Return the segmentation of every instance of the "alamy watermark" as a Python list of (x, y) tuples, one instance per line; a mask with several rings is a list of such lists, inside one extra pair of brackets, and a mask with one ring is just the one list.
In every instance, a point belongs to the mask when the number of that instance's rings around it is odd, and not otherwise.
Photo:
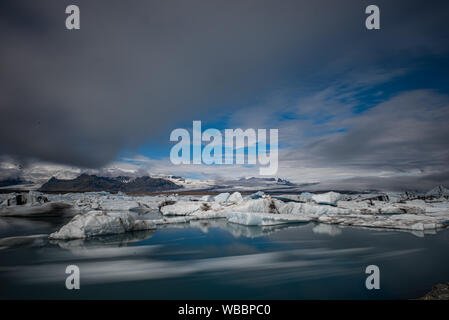
[[(78, 5), (72, 5), (74, 4), (66, 6), (65, 13), (69, 16), (67, 16), (65, 21), (65, 25), (68, 30), (80, 30), (80, 9)], [(368, 16), (365, 21), (365, 25), (366, 29), (371, 30), (380, 30), (380, 8), (376, 5), (370, 5), (366, 7), (365, 12)]]
[(69, 290), (79, 290), (80, 288), (80, 270), (78, 266), (76, 265), (70, 265), (66, 267), (65, 273), (69, 275), (66, 279), (65, 284), (66, 288)]
[(378, 266), (376, 265), (370, 265), (366, 267), (365, 272), (365, 273), (369, 275), (366, 279), (365, 284), (366, 288), (369, 290), (375, 289), (379, 290), (380, 288), (380, 270)]
[[(210, 128), (202, 132), (201, 121), (193, 121), (192, 140), (188, 130), (180, 128), (171, 131), (170, 140), (179, 142), (171, 148), (170, 155), (171, 162), (176, 165), (186, 164), (226, 165), (239, 164), (244, 164), (253, 165), (259, 164), (259, 171), (260, 175), (276, 175), (278, 168), (278, 129), (258, 129), (224, 129), (224, 141), (221, 131), (217, 129)], [(203, 142), (209, 143), (203, 146)]]

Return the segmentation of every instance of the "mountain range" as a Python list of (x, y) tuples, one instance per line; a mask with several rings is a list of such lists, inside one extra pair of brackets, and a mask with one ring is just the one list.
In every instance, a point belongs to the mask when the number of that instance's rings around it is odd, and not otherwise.
[(82, 174), (74, 179), (68, 180), (58, 179), (54, 177), (50, 179), (40, 187), (39, 191), (44, 192), (96, 192), (101, 191), (114, 192), (145, 193), (172, 190), (181, 188), (183, 187), (168, 180), (160, 178), (153, 178), (148, 176), (144, 176), (136, 178), (132, 178), (124, 176), (114, 177), (101, 177), (94, 175)]

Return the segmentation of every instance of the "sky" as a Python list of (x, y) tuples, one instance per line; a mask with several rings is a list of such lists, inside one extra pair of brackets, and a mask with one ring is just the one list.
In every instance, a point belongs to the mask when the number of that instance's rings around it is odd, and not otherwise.
[[(350, 189), (427, 189), (440, 184), (449, 186), (449, 34), (447, 23), (449, 5), (447, 1), (382, 1), (344, 0), (340, 1), (264, 0), (166, 0), (105, 1), (3, 0), (0, 4), (0, 135), (0, 179), (20, 176), (32, 181), (44, 181), (50, 177), (71, 178), (83, 172), (110, 175), (172, 174), (202, 179), (231, 178), (259, 175), (258, 167), (245, 165), (173, 165), (170, 161), (170, 132), (178, 127), (192, 130), (192, 120), (202, 120), (203, 129), (274, 128), (279, 130), (279, 169), (276, 176), (298, 183), (318, 183), (319, 188)], [(65, 6), (78, 4), (81, 14), (81, 30), (65, 29)], [(380, 30), (367, 30), (365, 8), (374, 3), (380, 8)]]

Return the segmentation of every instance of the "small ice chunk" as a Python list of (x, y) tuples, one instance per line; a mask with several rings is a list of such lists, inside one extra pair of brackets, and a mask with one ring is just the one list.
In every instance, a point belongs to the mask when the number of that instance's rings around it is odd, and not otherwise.
[(336, 205), (338, 200), (340, 200), (341, 196), (341, 194), (334, 192), (331, 191), (326, 193), (313, 195), (312, 198), (315, 202), (319, 204)]
[(303, 192), (299, 195), (300, 201), (305, 202), (307, 202), (311, 201), (314, 195), (314, 194), (307, 192)]
[(232, 193), (229, 197), (227, 201), (229, 203), (239, 203), (243, 201), (243, 199), (240, 193), (239, 192), (236, 192)]
[(279, 212), (282, 214), (289, 214), (300, 215), (306, 217), (317, 217), (323, 215), (337, 215), (348, 214), (351, 212), (348, 210), (331, 206), (325, 206), (319, 205), (312, 203), (301, 203), (289, 202), (280, 208)]
[(185, 215), (189, 215), (201, 209), (202, 208), (202, 204), (201, 202), (179, 201), (173, 204), (164, 206), (160, 208), (160, 212), (164, 215), (179, 215), (183, 216)]
[(261, 198), (266, 194), (262, 191), (257, 191), (259, 192), (254, 193), (251, 195), (250, 196), (251, 199), (257, 199)]
[(127, 211), (135, 209), (137, 209), (140, 207), (139, 203), (130, 199), (123, 199), (116, 198), (112, 199), (106, 199), (102, 201), (101, 201), (99, 205), (101, 209), (108, 211)]
[(283, 194), (276, 196), (272, 196), (272, 198), (286, 202), (292, 202), (290, 201), (299, 202), (305, 202), (303, 201), (302, 201), (300, 195), (294, 194)]
[(220, 194), (214, 197), (215, 202), (223, 203), (227, 201), (230, 196), (230, 193), (220, 193)]
[(280, 209), (284, 204), (282, 201), (274, 199), (268, 198), (260, 198), (262, 199), (250, 200), (242, 203), (236, 206), (230, 207), (227, 211), (237, 212), (260, 213), (267, 213), (278, 214)]

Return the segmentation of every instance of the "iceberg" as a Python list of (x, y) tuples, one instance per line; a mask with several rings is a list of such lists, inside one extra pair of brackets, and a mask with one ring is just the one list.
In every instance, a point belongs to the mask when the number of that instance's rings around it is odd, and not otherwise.
[(135, 219), (131, 214), (120, 212), (112, 212), (108, 213), (101, 211), (91, 211), (86, 214), (81, 214), (74, 217), (69, 223), (65, 225), (57, 232), (50, 234), (49, 239), (81, 239), (93, 236), (114, 234), (118, 234), (134, 230), (133, 229)]
[(227, 200), (228, 203), (239, 203), (243, 201), (243, 197), (241, 196), (240, 192), (235, 192), (231, 194)]
[(303, 192), (299, 195), (300, 201), (305, 202), (312, 201), (312, 199), (314, 195), (311, 193), (307, 192)]
[(238, 212), (259, 213), (266, 213), (279, 214), (279, 208), (285, 204), (282, 201), (274, 199), (268, 198), (260, 198), (262, 199), (250, 200), (234, 206), (227, 207), (226, 210), (228, 212)]
[(329, 206), (325, 206), (319, 205), (312, 203), (299, 203), (289, 202), (280, 208), (280, 213), (286, 214), (290, 214), (299, 215), (306, 217), (315, 218), (322, 215), (334, 215), (349, 214), (352, 212), (346, 209), (337, 207)]
[(175, 203), (160, 207), (160, 212), (164, 215), (189, 215), (196, 211), (201, 209), (203, 205), (201, 202), (179, 201)]
[(322, 193), (324, 194), (317, 194), (312, 196), (312, 200), (319, 204), (334, 205), (336, 205), (338, 200), (342, 199), (341, 198), (341, 194), (334, 192), (330, 191), (332, 192)]
[(258, 191), (258, 192), (251, 194), (250, 197), (252, 199), (257, 199), (261, 198), (266, 194), (262, 191)]
[[(50, 239), (81, 239), (101, 235), (119, 234), (132, 231), (153, 230), (165, 225), (184, 224), (207, 219), (222, 219), (222, 223), (230, 223), (234, 225), (257, 226), (271, 226), (312, 221), (323, 224), (316, 228), (315, 232), (320, 233), (334, 234), (336, 229), (331, 225), (348, 226), (434, 232), (449, 225), (449, 204), (448, 200), (436, 201), (421, 198), (412, 200), (401, 200), (393, 203), (390, 197), (374, 196), (365, 194), (346, 196), (333, 192), (318, 195), (310, 194), (272, 196), (264, 194), (253, 200), (251, 196), (243, 198), (239, 192), (231, 193), (222, 193), (214, 197), (189, 196), (185, 195), (135, 196), (94, 193), (83, 194), (45, 195), (49, 201), (42, 204), (35, 204), (38, 209), (51, 204), (61, 203), (69, 207), (73, 206), (80, 213), (56, 232), (49, 235)], [(16, 205), (10, 201), (11, 207), (33, 207), (34, 205)]]
[(423, 231), (426, 230), (433, 230), (446, 227), (449, 223), (449, 219), (440, 219), (435, 217), (415, 215), (410, 214), (394, 215), (381, 216), (373, 215), (361, 215), (353, 214), (355, 215), (339, 216), (329, 216), (323, 215), (318, 218), (318, 222), (348, 226), (366, 227), (377, 228), (399, 229)]
[(390, 203), (379, 201), (338, 201), (337, 207), (347, 209), (350, 213), (373, 215), (384, 214), (424, 214), (426, 211), (426, 205), (424, 201), (420, 200), (412, 200), (401, 203)]
[(230, 196), (230, 193), (220, 193), (220, 194), (214, 197), (214, 201), (219, 203), (223, 203), (227, 201)]
[(97, 210), (114, 211), (121, 211), (138, 210), (138, 209), (143, 206), (141, 205), (137, 202), (131, 199), (121, 199), (119, 198), (115, 199), (107, 198), (109, 199), (105, 199), (98, 203)]

